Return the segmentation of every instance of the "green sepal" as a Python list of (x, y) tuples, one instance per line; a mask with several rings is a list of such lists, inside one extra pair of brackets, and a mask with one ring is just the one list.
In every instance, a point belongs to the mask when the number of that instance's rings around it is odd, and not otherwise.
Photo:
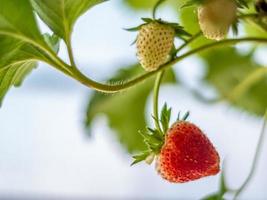
[[(198, 6), (205, 3), (205, 0), (188, 0), (188, 1), (184, 3), (181, 7), (181, 9), (184, 8), (192, 6)], [(237, 5), (237, 7), (242, 9), (247, 8), (247, 9), (249, 8), (247, 0), (235, 0)]]
[(150, 154), (152, 152), (148, 151), (145, 151), (137, 155), (134, 155), (133, 157), (134, 161), (131, 163), (131, 167), (132, 166), (142, 161), (146, 160), (146, 159)]
[(140, 30), (142, 26), (153, 22), (157, 22), (158, 23), (167, 25), (172, 27), (175, 31), (175, 36), (179, 38), (183, 39), (183, 36), (187, 37), (191, 37), (192, 35), (186, 31), (185, 31), (183, 27), (177, 23), (175, 23), (164, 21), (160, 19), (143, 18), (142, 19), (145, 23), (139, 25), (135, 27), (123, 29), (127, 31), (134, 32)]
[(203, 0), (188, 0), (188, 1), (184, 3), (181, 7), (181, 9), (193, 6), (197, 6), (201, 4), (202, 2), (203, 4)]
[(234, 23), (232, 25), (232, 31), (235, 36), (239, 35), (238, 34), (238, 27), (239, 21), (237, 18)]
[(244, 9), (244, 8), (248, 9), (249, 7), (247, 0), (236, 0), (237, 6), (239, 8)]
[(165, 103), (161, 111), (160, 121), (161, 123), (162, 128), (164, 133), (166, 133), (169, 127), (169, 125), (171, 114), (171, 108), (168, 108), (167, 104)]
[[(139, 131), (140, 134), (143, 138), (144, 142), (147, 146), (147, 150), (144, 151), (139, 154), (133, 156), (134, 160), (132, 164), (130, 165), (133, 165), (142, 161), (146, 161), (146, 163), (150, 164), (154, 161), (155, 156), (159, 154), (163, 145), (165, 141), (165, 137), (170, 126), (169, 127), (170, 122), (172, 109), (165, 103), (163, 107), (162, 108), (160, 118), (160, 124), (161, 128), (157, 128), (153, 129), (148, 127), (146, 129), (148, 130), (144, 131)], [(180, 120), (180, 112), (179, 112), (177, 121), (185, 121), (188, 117), (190, 112), (186, 112), (182, 118)], [(151, 116), (155, 119), (154, 120), (158, 121), (157, 117)]]

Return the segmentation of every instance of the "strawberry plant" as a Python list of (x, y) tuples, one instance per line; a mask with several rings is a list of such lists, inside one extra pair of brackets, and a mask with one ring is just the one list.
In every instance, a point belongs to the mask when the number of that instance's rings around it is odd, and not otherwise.
[[(232, 193), (234, 199), (238, 198), (241, 192), (245, 189), (254, 173), (263, 142), (267, 116), (267, 68), (259, 63), (255, 58), (257, 47), (267, 45), (267, 2), (263, 0), (250, 1), (246, 0), (168, 0), (126, 0), (121, 3), (134, 9), (152, 10), (151, 15), (143, 17), (137, 26), (125, 30), (136, 32), (136, 38), (133, 38), (136, 49), (136, 63), (120, 70), (105, 83), (94, 80), (82, 72), (77, 64), (72, 47), (72, 34), (77, 20), (85, 13), (94, 7), (108, 2), (100, 0), (0, 0), (0, 105), (10, 88), (20, 86), (33, 69), (37, 69), (39, 61), (45, 63), (59, 72), (87, 87), (95, 91), (89, 101), (85, 121), (87, 132), (98, 113), (103, 113), (107, 116), (110, 126), (116, 131), (118, 138), (123, 145), (133, 156), (133, 165), (143, 161), (149, 164), (154, 163), (157, 171), (160, 176), (170, 182), (179, 184), (218, 174), (222, 167), (221, 178), (218, 192), (203, 199), (224, 199), (225, 194)], [(207, 96), (197, 88), (189, 89), (199, 100), (212, 104), (224, 102), (255, 117), (263, 117), (264, 121), (251, 170), (249, 176), (238, 189), (230, 189), (225, 180), (226, 175), (222, 166), (220, 153), (216, 151), (216, 146), (194, 122), (188, 122), (189, 112), (185, 112), (184, 117), (179, 113), (176, 121), (171, 121), (171, 110), (166, 103), (159, 114), (159, 102), (160, 88), (164, 83), (178, 84), (188, 89), (182, 81), (178, 81), (173, 68), (183, 60), (195, 55), (205, 63), (205, 74), (198, 84), (206, 84), (215, 91), (212, 96)], [(151, 90), (153, 94), (153, 112), (151, 118), (154, 123), (154, 127), (148, 128), (145, 116), (146, 102)], [(162, 17), (158, 17), (160, 9), (164, 5), (169, 8), (175, 10), (178, 16), (176, 21), (170, 21)], [(57, 53), (63, 48), (62, 43), (65, 45), (69, 60), (62, 59)], [(42, 32), (37, 24), (40, 20), (51, 30), (51, 34)], [(248, 52), (241, 52), (238, 48), (241, 43), (249, 43)], [(194, 110), (189, 111), (194, 115)]]

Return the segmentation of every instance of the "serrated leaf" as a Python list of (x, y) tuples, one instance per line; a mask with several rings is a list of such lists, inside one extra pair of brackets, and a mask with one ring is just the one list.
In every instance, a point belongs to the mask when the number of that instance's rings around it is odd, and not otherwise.
[[(86, 127), (89, 129), (93, 120), (97, 115), (101, 113), (106, 115), (108, 119), (110, 127), (113, 128), (119, 140), (129, 152), (139, 152), (146, 149), (146, 147), (141, 136), (137, 131), (144, 131), (146, 126), (145, 113), (145, 109), (147, 98), (153, 88), (153, 85), (155, 78), (153, 77), (124, 92), (109, 96), (96, 92), (90, 100), (88, 105), (86, 119)], [(122, 70), (120, 70), (116, 76), (111, 82), (115, 82), (123, 80), (128, 79), (141, 73), (142, 69), (139, 65), (134, 65), (129, 68)], [(172, 71), (168, 71), (165, 75), (164, 82), (174, 82), (175, 78)]]
[(33, 6), (35, 10), (43, 21), (50, 27), (53, 32), (66, 41), (69, 38), (76, 20), (89, 9), (96, 5), (101, 3), (105, 1), (106, 0), (31, 0)]
[(263, 72), (260, 74), (259, 79), (254, 83), (242, 89), (246, 91), (239, 95), (235, 88), (242, 82), (246, 80), (248, 76), (255, 73), (260, 69), (264, 69), (255, 63), (251, 54), (246, 55), (242, 55), (233, 48), (226, 48), (228, 49), (214, 50), (206, 56), (206, 60), (208, 69), (206, 80), (214, 86), (217, 90), (220, 96), (235, 106), (251, 113), (259, 115), (263, 115), (265, 110), (267, 106), (267, 94), (266, 90), (267, 86), (267, 74)]

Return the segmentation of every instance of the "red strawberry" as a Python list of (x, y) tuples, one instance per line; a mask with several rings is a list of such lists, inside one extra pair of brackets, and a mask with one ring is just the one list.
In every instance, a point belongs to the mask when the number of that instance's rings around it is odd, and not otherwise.
[(177, 121), (167, 132), (165, 142), (160, 151), (157, 162), (157, 169), (160, 175), (165, 179), (171, 182), (180, 183), (186, 182), (198, 179), (203, 177), (217, 174), (220, 170), (219, 163), (220, 163), (220, 159), (218, 154), (211, 142), (209, 140), (197, 126), (191, 123), (184, 121)]

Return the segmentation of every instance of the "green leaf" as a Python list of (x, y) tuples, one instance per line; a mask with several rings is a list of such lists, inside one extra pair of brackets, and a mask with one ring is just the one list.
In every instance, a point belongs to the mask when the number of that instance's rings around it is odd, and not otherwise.
[(45, 41), (52, 50), (56, 53), (60, 52), (59, 51), (60, 45), (60, 39), (57, 35), (53, 34), (51, 35), (47, 33), (46, 32), (43, 36)]
[(22, 41), (36, 44), (36, 43), (40, 44), (44, 44), (43, 38), (39, 30), (35, 19), (33, 13), (31, 5), (29, 1), (30, 0), (0, 0), (0, 35), (5, 35), (13, 37), (22, 40)]
[[(93, 120), (97, 115), (101, 113), (107, 116), (109, 123), (110, 127), (113, 128), (118, 137), (120, 142), (124, 145), (129, 152), (139, 152), (146, 149), (142, 138), (138, 131), (144, 131), (146, 126), (145, 115), (145, 109), (147, 98), (152, 90), (155, 78), (150, 78), (144, 82), (124, 92), (113, 95), (108, 96), (100, 93), (95, 92), (93, 96), (90, 100), (87, 110), (86, 123), (87, 128), (90, 128), (91, 124)], [(135, 76), (142, 71), (140, 65), (134, 65), (129, 68), (119, 71), (115, 78), (110, 82), (116, 82), (128, 78)], [(172, 71), (168, 71), (165, 75), (165, 82), (174, 82), (175, 78)]]
[[(194, 6), (190, 7), (188, 7), (180, 9), (179, 12), (181, 20), (185, 30), (186, 30), (192, 34), (193, 35), (199, 32), (200, 30), (197, 14), (197, 8)], [(188, 45), (192, 48), (195, 48), (200, 46), (211, 42), (211, 40), (207, 39), (203, 36), (199, 37)], [(204, 53), (200, 53), (200, 55), (206, 54)], [(192, 0), (194, 1), (196, 0)]]
[[(242, 55), (233, 48), (226, 48), (228, 49), (215, 50), (211, 51), (206, 57), (206, 60), (208, 68), (208, 74), (207, 72), (206, 80), (214, 86), (217, 90), (220, 96), (235, 106), (251, 113), (263, 116), (265, 110), (267, 106), (267, 94), (266, 90), (267, 86), (267, 78), (266, 69), (257, 65), (253, 59), (251, 54), (246, 55)], [(241, 87), (240, 84), (245, 82), (245, 87)]]
[(148, 9), (152, 9), (153, 7), (157, 2), (157, 0), (120, 0), (124, 3), (134, 9), (139, 9), (143, 10)]
[(33, 6), (35, 10), (43, 21), (50, 27), (53, 32), (66, 41), (69, 39), (75, 23), (77, 19), (89, 9), (94, 6), (105, 1), (106, 0), (31, 0)]
[(0, 106), (2, 103), (2, 101), (6, 93), (12, 85), (17, 87), (20, 86), (26, 75), (30, 73), (37, 65), (35, 61), (27, 61), (29, 62), (25, 62), (18, 64), (11, 65), (7, 68), (3, 69), (0, 68)]
[(8, 90), (13, 86), (20, 86), (25, 77), (31, 70), (37, 66), (37, 50), (36, 50), (27, 44), (13, 38), (5, 36), (0, 36), (0, 73), (0, 105), (4, 97)]

